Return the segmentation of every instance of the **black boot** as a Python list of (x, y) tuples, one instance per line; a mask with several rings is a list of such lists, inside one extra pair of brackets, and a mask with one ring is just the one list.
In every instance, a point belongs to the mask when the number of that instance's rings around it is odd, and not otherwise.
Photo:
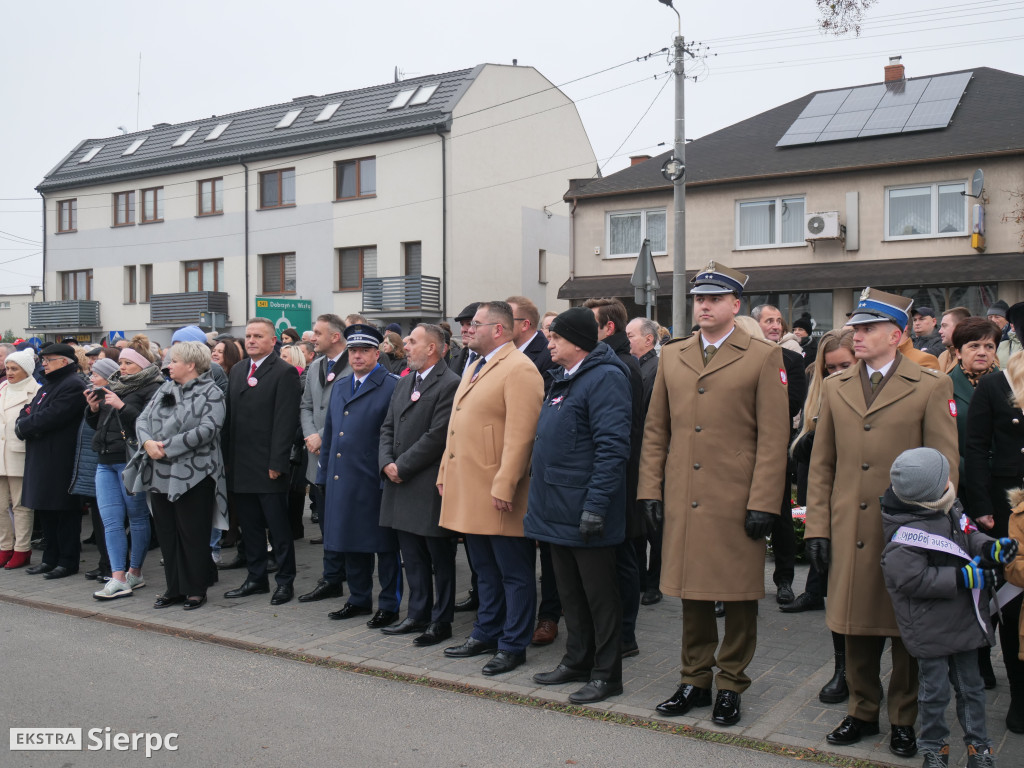
[(824, 703), (840, 703), (847, 700), (849, 696), (849, 691), (846, 679), (846, 666), (845, 643), (843, 636), (833, 633), (835, 668), (834, 675), (819, 692), (819, 700)]

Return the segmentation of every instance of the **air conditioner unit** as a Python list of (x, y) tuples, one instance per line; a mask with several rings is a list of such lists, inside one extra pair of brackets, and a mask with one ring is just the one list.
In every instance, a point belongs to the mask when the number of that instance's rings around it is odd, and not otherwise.
[(809, 213), (805, 214), (805, 240), (833, 239), (841, 237), (841, 230), (838, 210), (829, 212)]

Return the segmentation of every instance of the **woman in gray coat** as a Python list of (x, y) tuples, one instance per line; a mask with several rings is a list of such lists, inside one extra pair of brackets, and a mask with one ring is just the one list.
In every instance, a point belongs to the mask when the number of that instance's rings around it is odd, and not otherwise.
[(209, 544), (215, 512), (223, 517), (227, 508), (220, 437), (225, 415), (224, 394), (208, 375), (211, 359), (208, 347), (198, 342), (182, 342), (172, 346), (169, 370), (171, 380), (160, 387), (135, 424), (141, 449), (125, 469), (125, 485), (134, 492), (149, 492), (157, 532), (164, 560), (167, 589), (154, 603), (155, 609), (181, 603), (186, 611), (198, 608), (206, 602), (206, 589), (216, 579)]

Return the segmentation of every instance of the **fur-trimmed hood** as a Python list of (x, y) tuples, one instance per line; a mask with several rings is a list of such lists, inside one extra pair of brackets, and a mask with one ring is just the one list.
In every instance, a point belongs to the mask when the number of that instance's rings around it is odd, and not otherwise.
[(1007, 496), (1011, 509), (1011, 513), (1024, 513), (1024, 488), (1016, 488), (1008, 491)]

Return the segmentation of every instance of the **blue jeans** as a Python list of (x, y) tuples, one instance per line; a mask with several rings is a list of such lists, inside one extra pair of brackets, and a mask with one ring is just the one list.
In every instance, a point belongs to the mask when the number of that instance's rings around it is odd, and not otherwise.
[(956, 692), (956, 712), (964, 733), (964, 743), (980, 749), (991, 746), (987, 735), (985, 713), (986, 699), (977, 659), (977, 650), (972, 650), (943, 657), (918, 660), (919, 680), (919, 713), (921, 721), (921, 728), (918, 738), (918, 750), (938, 752), (945, 743), (949, 735), (949, 727), (945, 719), (945, 713), (950, 697), (950, 683)]
[(126, 564), (128, 545), (125, 529), (125, 516), (127, 512), (131, 535), (131, 568), (141, 569), (149, 547), (150, 537), (149, 513), (145, 494), (128, 495), (122, 479), (125, 463), (117, 464), (98, 464), (95, 477), (97, 503), (103, 524), (112, 572), (127, 570)]

